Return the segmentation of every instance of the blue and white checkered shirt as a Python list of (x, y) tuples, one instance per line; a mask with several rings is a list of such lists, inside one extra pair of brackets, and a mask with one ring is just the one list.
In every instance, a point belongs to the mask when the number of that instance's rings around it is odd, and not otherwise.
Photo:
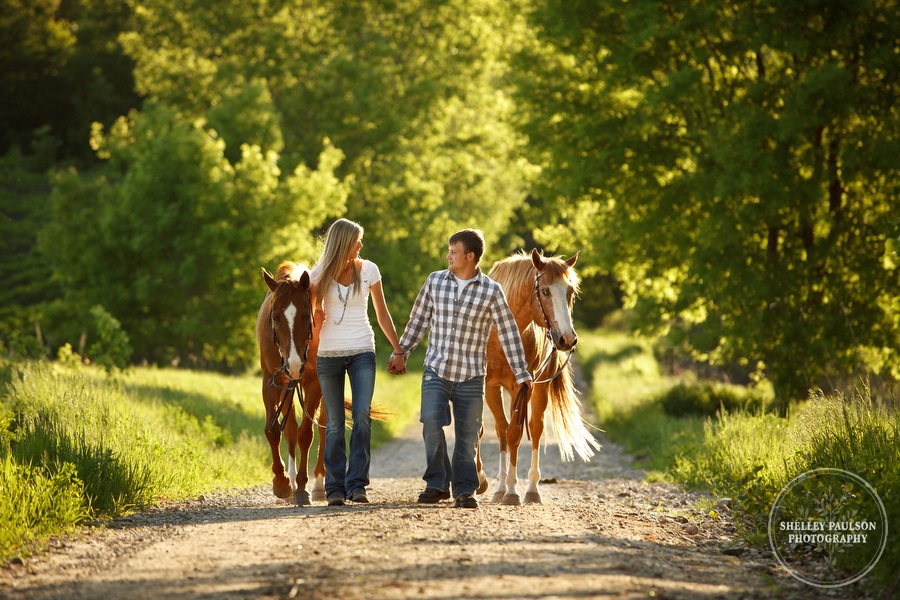
[(433, 272), (428, 276), (415, 301), (410, 314), (410, 318), (399, 344), (405, 353), (417, 347), (430, 326), (429, 343), (425, 359), (425, 367), (433, 369), (441, 378), (455, 383), (486, 375), (486, 350), (492, 324), (497, 328), (501, 345), (518, 383), (533, 379), (527, 367), (523, 345), (513, 316), (501, 286), (478, 270), (473, 281), (459, 293), (459, 280), (448, 270)]

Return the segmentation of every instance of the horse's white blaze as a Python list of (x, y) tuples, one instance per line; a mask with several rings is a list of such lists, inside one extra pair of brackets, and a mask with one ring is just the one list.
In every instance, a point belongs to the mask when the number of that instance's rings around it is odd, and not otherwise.
[(297, 347), (294, 341), (293, 333), (297, 312), (296, 305), (292, 304), (285, 309), (284, 314), (289, 326), (291, 343), (290, 346), (290, 352), (287, 360), (291, 375), (291, 377), (295, 379), (299, 378), (302, 361)]
[(294, 492), (297, 488), (297, 483), (296, 479), (298, 474), (298, 470), (294, 458), (289, 456), (288, 461), (288, 476), (292, 490)]
[(559, 329), (559, 335), (569, 340), (573, 340), (577, 336), (572, 320), (567, 299), (568, 287), (566, 283), (559, 281), (550, 286), (553, 309), (556, 325)]

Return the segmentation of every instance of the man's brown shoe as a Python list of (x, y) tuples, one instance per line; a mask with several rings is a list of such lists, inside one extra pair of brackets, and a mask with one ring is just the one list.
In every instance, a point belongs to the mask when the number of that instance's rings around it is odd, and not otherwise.
[(418, 503), (430, 504), (434, 504), (450, 498), (451, 496), (450, 492), (427, 487), (423, 492), (419, 494)]
[(476, 498), (471, 494), (462, 494), (456, 498), (454, 505), (455, 508), (468, 508), (473, 509), (478, 508), (478, 502)]

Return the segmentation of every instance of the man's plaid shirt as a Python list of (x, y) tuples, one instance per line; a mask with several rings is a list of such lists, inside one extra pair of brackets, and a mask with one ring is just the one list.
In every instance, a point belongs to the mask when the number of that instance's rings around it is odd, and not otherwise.
[(442, 379), (459, 382), (486, 375), (486, 348), (492, 324), (497, 328), (501, 345), (518, 383), (532, 379), (527, 367), (524, 350), (517, 326), (501, 286), (478, 270), (475, 279), (465, 287), (459, 300), (458, 279), (448, 270), (433, 272), (428, 276), (414, 303), (407, 326), (400, 340), (400, 345), (404, 352), (409, 352), (419, 344), (430, 326), (429, 343), (425, 359), (425, 367), (433, 369)]

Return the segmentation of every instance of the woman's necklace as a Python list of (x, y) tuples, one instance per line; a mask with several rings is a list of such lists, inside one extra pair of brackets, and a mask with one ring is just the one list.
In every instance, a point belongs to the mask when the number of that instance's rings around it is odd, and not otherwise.
[(350, 292), (350, 288), (348, 287), (347, 293), (346, 297), (341, 294), (341, 283), (335, 282), (337, 286), (337, 291), (339, 300), (343, 303), (343, 308), (342, 313), (340, 319), (334, 322), (334, 324), (338, 325), (342, 322), (346, 312), (347, 304), (349, 298)]

